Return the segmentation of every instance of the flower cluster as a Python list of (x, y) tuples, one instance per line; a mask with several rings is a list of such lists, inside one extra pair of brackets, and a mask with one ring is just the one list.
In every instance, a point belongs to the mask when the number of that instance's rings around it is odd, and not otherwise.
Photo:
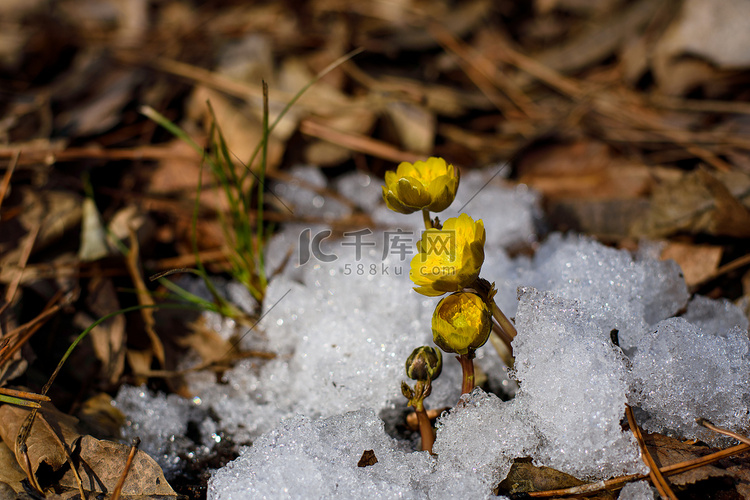
[[(493, 327), (493, 315), (497, 321), (506, 341), (513, 338), (515, 331), (511, 324), (493, 302), (494, 287), (479, 276), (484, 260), (485, 229), (482, 220), (476, 220), (465, 214), (446, 220), (442, 226), (430, 218), (429, 211), (441, 212), (453, 203), (459, 182), (458, 170), (441, 158), (432, 157), (425, 161), (401, 163), (395, 172), (386, 172), (383, 197), (388, 207), (396, 212), (407, 214), (422, 210), (426, 228), (417, 246), (418, 252), (411, 261), (410, 275), (415, 291), (426, 296), (437, 297), (450, 293), (437, 304), (432, 321), (433, 339), (436, 345), (445, 352), (457, 354), (464, 373), (462, 393), (470, 392), (474, 386), (473, 360), (475, 351), (487, 342)], [(429, 351), (426, 346), (414, 351), (407, 364), (407, 373), (410, 377), (426, 365)], [(404, 383), (402, 390), (413, 406), (421, 408), (421, 399)], [(439, 374), (439, 369), (418, 386), (424, 388), (419, 395), (426, 397), (429, 393), (429, 382)]]

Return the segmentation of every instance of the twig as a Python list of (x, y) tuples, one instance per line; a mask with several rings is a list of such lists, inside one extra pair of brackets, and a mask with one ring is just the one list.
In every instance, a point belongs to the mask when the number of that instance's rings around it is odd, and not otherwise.
[(373, 139), (363, 135), (344, 132), (337, 130), (309, 119), (303, 119), (300, 124), (300, 131), (304, 134), (324, 140), (351, 150), (367, 154), (398, 163), (404, 161), (413, 162), (426, 159), (425, 155), (400, 150), (384, 142)]
[(722, 275), (739, 268), (744, 266), (750, 264), (750, 253), (747, 254), (732, 261), (716, 269), (713, 273), (694, 285), (694, 286), (698, 286), (706, 283), (713, 280)]
[(133, 460), (138, 449), (140, 442), (140, 438), (135, 437), (132, 442), (130, 451), (123, 471), (113, 491), (111, 499), (114, 500), (119, 500), (123, 486), (130, 469), (132, 465)]
[(658, 467), (647, 448), (630, 406), (626, 404), (626, 414), (630, 428), (634, 435), (641, 449), (642, 458), (650, 470), (649, 475), (652, 482), (661, 496), (673, 500), (677, 500), (669, 485), (660, 472)]
[[(603, 481), (567, 488), (535, 492), (527, 492), (523, 494), (527, 497), (536, 498), (548, 498), (590, 494), (604, 490), (617, 489), (623, 487), (626, 483), (648, 478), (649, 474), (632, 474)], [(668, 466), (659, 468), (659, 471), (664, 475), (669, 476), (678, 474), (713, 463), (724, 458), (742, 453), (750, 450), (750, 445), (746, 444), (742, 444), (698, 458), (693, 459)]]
[(52, 400), (48, 396), (29, 392), (0, 387), (0, 394), (35, 401), (48, 402)]
[(21, 154), (21, 150), (17, 150), (12, 158), (12, 159), (0, 185), (0, 207), (2, 207), (2, 204), (5, 197), (10, 184), (10, 181)]
[(750, 104), (745, 102), (739, 101), (698, 100), (692, 99), (682, 99), (666, 96), (651, 95), (648, 100), (654, 105), (667, 109), (682, 111), (736, 114), (750, 114)]
[[(512, 96), (517, 99), (512, 100), (495, 90), (493, 78), (486, 70), (486, 64), (482, 65), (479, 61), (481, 57), (474, 54), (466, 44), (459, 40), (446, 29), (437, 23), (432, 23), (429, 27), (431, 34), (446, 51), (454, 54), (457, 58), (465, 73), (494, 106), (506, 115), (519, 110), (528, 116), (532, 115), (517, 101), (522, 100), (524, 96)], [(502, 89), (508, 96), (509, 88)], [(522, 104), (527, 106), (531, 103), (527, 101)]]
[(738, 440), (746, 444), (750, 445), (750, 438), (727, 429), (720, 427), (716, 426), (708, 420), (703, 418), (696, 419), (696, 423), (713, 431), (733, 438)]
[[(129, 235), (130, 243), (130, 248), (126, 258), (126, 263), (132, 280), (136, 288), (139, 304), (153, 306), (155, 303), (151, 295), (142, 278), (139, 265), (139, 246), (134, 232), (131, 228)], [(150, 340), (155, 356), (163, 368), (165, 365), (165, 351), (162, 343), (154, 328), (155, 324), (153, 309), (148, 308), (141, 311), (144, 322), (144, 328)]]
[(60, 289), (45, 306), (45, 308), (38, 316), (26, 323), (17, 327), (10, 331), (5, 335), (5, 339), (13, 339), (19, 337), (13, 344), (0, 352), (0, 367), (9, 360), (11, 356), (27, 342), (31, 336), (43, 326), (49, 318), (59, 311), (63, 307), (69, 302), (62, 304), (54, 304), (64, 295)]
[(18, 268), (16, 274), (9, 285), (5, 295), (5, 300), (7, 303), (11, 303), (20, 284), (26, 265), (31, 254), (35, 243), (41, 229), (41, 222), (37, 222), (30, 231), (27, 237), (17, 264)]

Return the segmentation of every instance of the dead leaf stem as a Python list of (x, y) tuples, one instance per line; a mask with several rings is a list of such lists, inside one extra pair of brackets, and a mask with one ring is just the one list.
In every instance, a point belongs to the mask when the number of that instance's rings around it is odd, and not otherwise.
[(661, 473), (656, 463), (648, 450), (639, 427), (638, 426), (630, 406), (626, 404), (626, 414), (630, 428), (634, 435), (640, 447), (642, 458), (650, 470), (649, 475), (653, 484), (656, 488), (662, 498), (667, 498), (671, 500), (678, 500), (669, 485)]
[(132, 464), (140, 443), (140, 438), (135, 437), (132, 442), (131, 448), (124, 468), (122, 473), (114, 490), (112, 494), (112, 500), (119, 500), (124, 483), (131, 468)]

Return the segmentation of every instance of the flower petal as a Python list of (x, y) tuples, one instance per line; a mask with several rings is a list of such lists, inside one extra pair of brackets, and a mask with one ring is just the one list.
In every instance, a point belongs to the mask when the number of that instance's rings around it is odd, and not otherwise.
[(427, 207), (430, 211), (437, 212), (441, 212), (450, 206), (455, 198), (455, 192), (451, 190), (449, 183), (450, 179), (444, 176), (434, 180), (428, 189), (432, 199), (431, 204)]
[(412, 177), (403, 177), (398, 180), (395, 192), (402, 204), (417, 209), (421, 209), (430, 204), (430, 195), (421, 183), (416, 179)]
[(384, 196), (384, 200), (388, 208), (396, 212), (404, 214), (410, 214), (417, 210), (414, 208), (404, 206), (392, 191), (387, 191), (383, 187)]

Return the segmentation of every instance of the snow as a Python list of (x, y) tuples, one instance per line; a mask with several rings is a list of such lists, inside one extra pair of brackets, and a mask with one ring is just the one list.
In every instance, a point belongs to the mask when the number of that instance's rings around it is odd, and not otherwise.
[(652, 500), (655, 498), (653, 490), (648, 481), (636, 481), (638, 482), (627, 483), (622, 489), (618, 498), (620, 500)]
[[(380, 182), (356, 172), (328, 183), (319, 170), (306, 167), (294, 172), (310, 186), (335, 188), (371, 216), (377, 226), (366, 227), (357, 240), (354, 231), (314, 241), (326, 225), (287, 225), (267, 244), (269, 269), (282, 268), (269, 285), (260, 324), (243, 338), (243, 346), (277, 353), (275, 360), (242, 360), (216, 381), (214, 375), (200, 372), (187, 375), (189, 387), (200, 403), (198, 411), (180, 398), (149, 395), (144, 389), (123, 387), (115, 402), (130, 421), (123, 434), (140, 434), (146, 451), (157, 456), (175, 472), (185, 448), (164, 446), (184, 433), (189, 419), (202, 419), (203, 448), (223, 438), (246, 445), (236, 460), (212, 474), (208, 498), (485, 498), (505, 476), (515, 458), (531, 457), (534, 461), (586, 479), (601, 479), (645, 470), (632, 434), (620, 428), (627, 402), (644, 418), (642, 428), (719, 444), (727, 441), (694, 424), (698, 416), (740, 432), (748, 430), (749, 398), (742, 393), (750, 380), (750, 350), (747, 318), (730, 302), (690, 296), (675, 262), (655, 260), (648, 249), (634, 255), (577, 235), (540, 237), (539, 196), (522, 186), (506, 187), (495, 170), (465, 173), (454, 207), (484, 221), (487, 233), (486, 258), (481, 275), (498, 286), (497, 303), (517, 324), (514, 371), (509, 374), (488, 342), (478, 353), (477, 365), (489, 377), (488, 387), (501, 392), (505, 401), (479, 389), (459, 400), (460, 368), (451, 356), (445, 356), (443, 374), (433, 384), (433, 394), (425, 401), (428, 408), (452, 407), (438, 421), (435, 456), (414, 451), (415, 442), (389, 436), (405, 415), (405, 400), (399, 393), (406, 357), (418, 345), (431, 345), (430, 317), (438, 300), (416, 294), (408, 277), (409, 259), (390, 240), (396, 230), (411, 250), (423, 225), (420, 214), (405, 216), (387, 211), (380, 201)], [(276, 186), (275, 191), (297, 212), (331, 220), (349, 215), (352, 208), (334, 200), (320, 199), (300, 183)], [(356, 467), (361, 454), (372, 448), (379, 462), (370, 467)], [(642, 483), (624, 488), (630, 498), (651, 498)], [(507, 252), (535, 245), (533, 258)]]

